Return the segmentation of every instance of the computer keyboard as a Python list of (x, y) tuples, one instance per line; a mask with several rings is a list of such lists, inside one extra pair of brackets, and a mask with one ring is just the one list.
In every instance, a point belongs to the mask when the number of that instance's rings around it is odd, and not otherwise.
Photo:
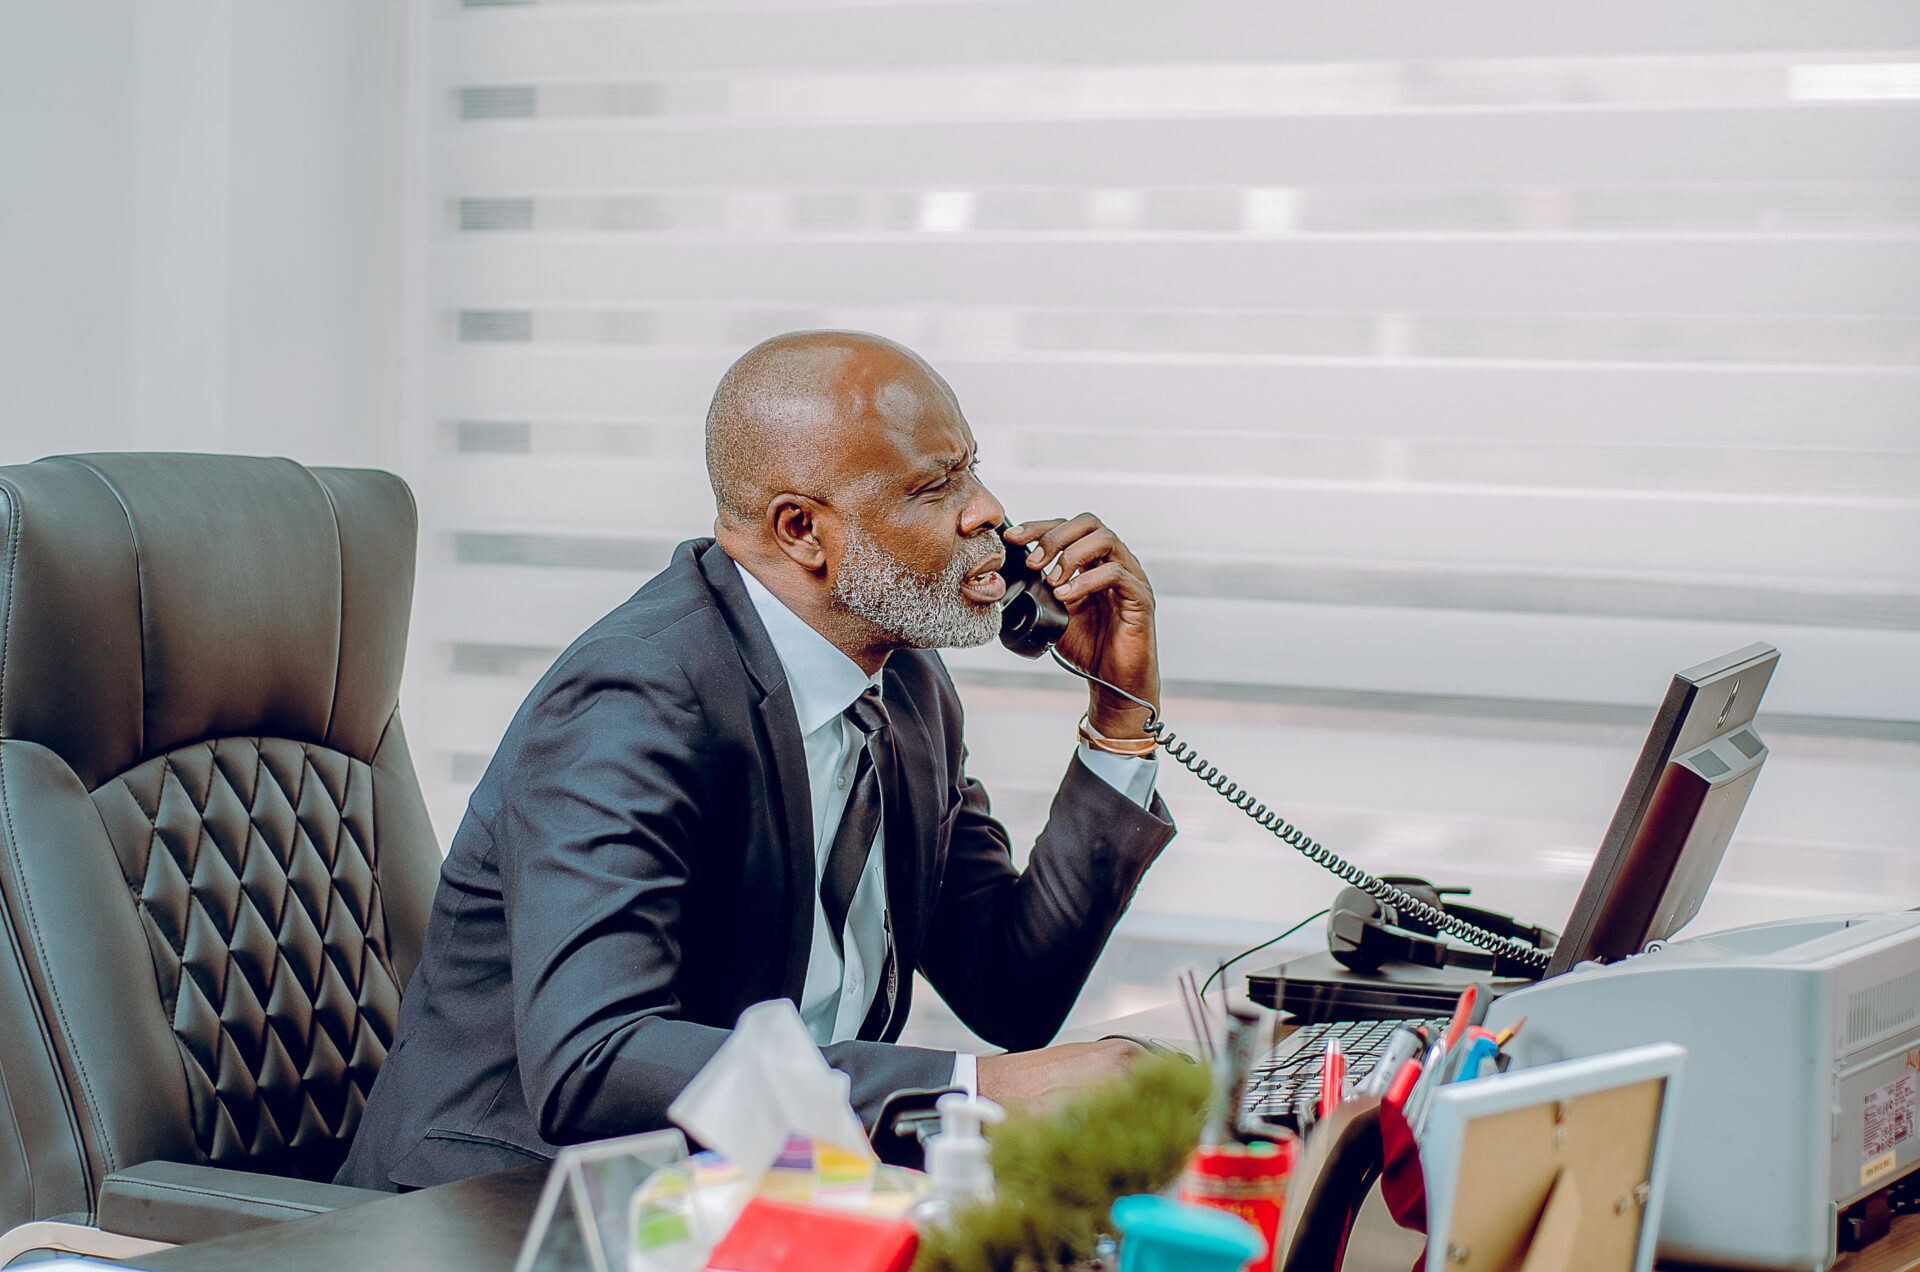
[(1323, 1051), (1331, 1037), (1339, 1037), (1345, 1052), (1348, 1079), (1356, 1084), (1373, 1069), (1392, 1030), (1401, 1025), (1426, 1027), (1430, 1036), (1438, 1037), (1449, 1021), (1442, 1019), (1376, 1020), (1327, 1022), (1303, 1027), (1287, 1037), (1274, 1051), (1251, 1067), (1243, 1096), (1243, 1112), (1264, 1121), (1297, 1128), (1296, 1110), (1302, 1097), (1314, 1102), (1319, 1096)]

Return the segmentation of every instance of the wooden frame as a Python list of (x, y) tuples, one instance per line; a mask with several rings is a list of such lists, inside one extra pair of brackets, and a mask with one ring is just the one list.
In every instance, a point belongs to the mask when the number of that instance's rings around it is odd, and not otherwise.
[(1686, 1054), (1683, 1047), (1664, 1042), (1440, 1087), (1421, 1142), (1429, 1231), (1425, 1272), (1552, 1272), (1577, 1267), (1598, 1272), (1648, 1272), (1653, 1263), (1669, 1158), (1673, 1107)]

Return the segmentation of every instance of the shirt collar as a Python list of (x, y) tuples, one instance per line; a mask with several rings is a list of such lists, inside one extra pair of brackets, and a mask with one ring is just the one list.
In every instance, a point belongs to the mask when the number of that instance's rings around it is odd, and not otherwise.
[(869, 685), (880, 685), (881, 672), (868, 677), (855, 662), (803, 620), (762, 584), (743, 564), (738, 569), (749, 596), (782, 665), (794, 703), (798, 724), (803, 738), (842, 714)]

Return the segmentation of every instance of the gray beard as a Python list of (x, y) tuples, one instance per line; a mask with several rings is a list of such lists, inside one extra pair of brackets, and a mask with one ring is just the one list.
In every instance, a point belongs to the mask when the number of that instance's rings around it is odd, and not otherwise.
[(914, 648), (955, 648), (982, 645), (998, 635), (1003, 601), (982, 607), (967, 600), (960, 592), (962, 581), (995, 555), (997, 546), (989, 535), (963, 541), (950, 565), (938, 575), (925, 575), (907, 568), (858, 527), (848, 523), (846, 547), (829, 597), (837, 607), (870, 623)]

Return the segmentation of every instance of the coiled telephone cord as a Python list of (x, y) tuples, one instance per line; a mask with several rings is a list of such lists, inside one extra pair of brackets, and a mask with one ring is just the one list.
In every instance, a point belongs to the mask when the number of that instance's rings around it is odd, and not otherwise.
[(1144, 730), (1170, 757), (1265, 830), (1318, 865), (1396, 910), (1497, 956), (1534, 969), (1545, 970), (1551, 955), (1529, 944), (1504, 937), (1452, 915), (1365, 871), (1309, 836), (1236, 783), (1169, 728), (1151, 704), (1085, 670), (1051, 647), (1047, 650), (1062, 668), (1145, 708), (1149, 714)]

